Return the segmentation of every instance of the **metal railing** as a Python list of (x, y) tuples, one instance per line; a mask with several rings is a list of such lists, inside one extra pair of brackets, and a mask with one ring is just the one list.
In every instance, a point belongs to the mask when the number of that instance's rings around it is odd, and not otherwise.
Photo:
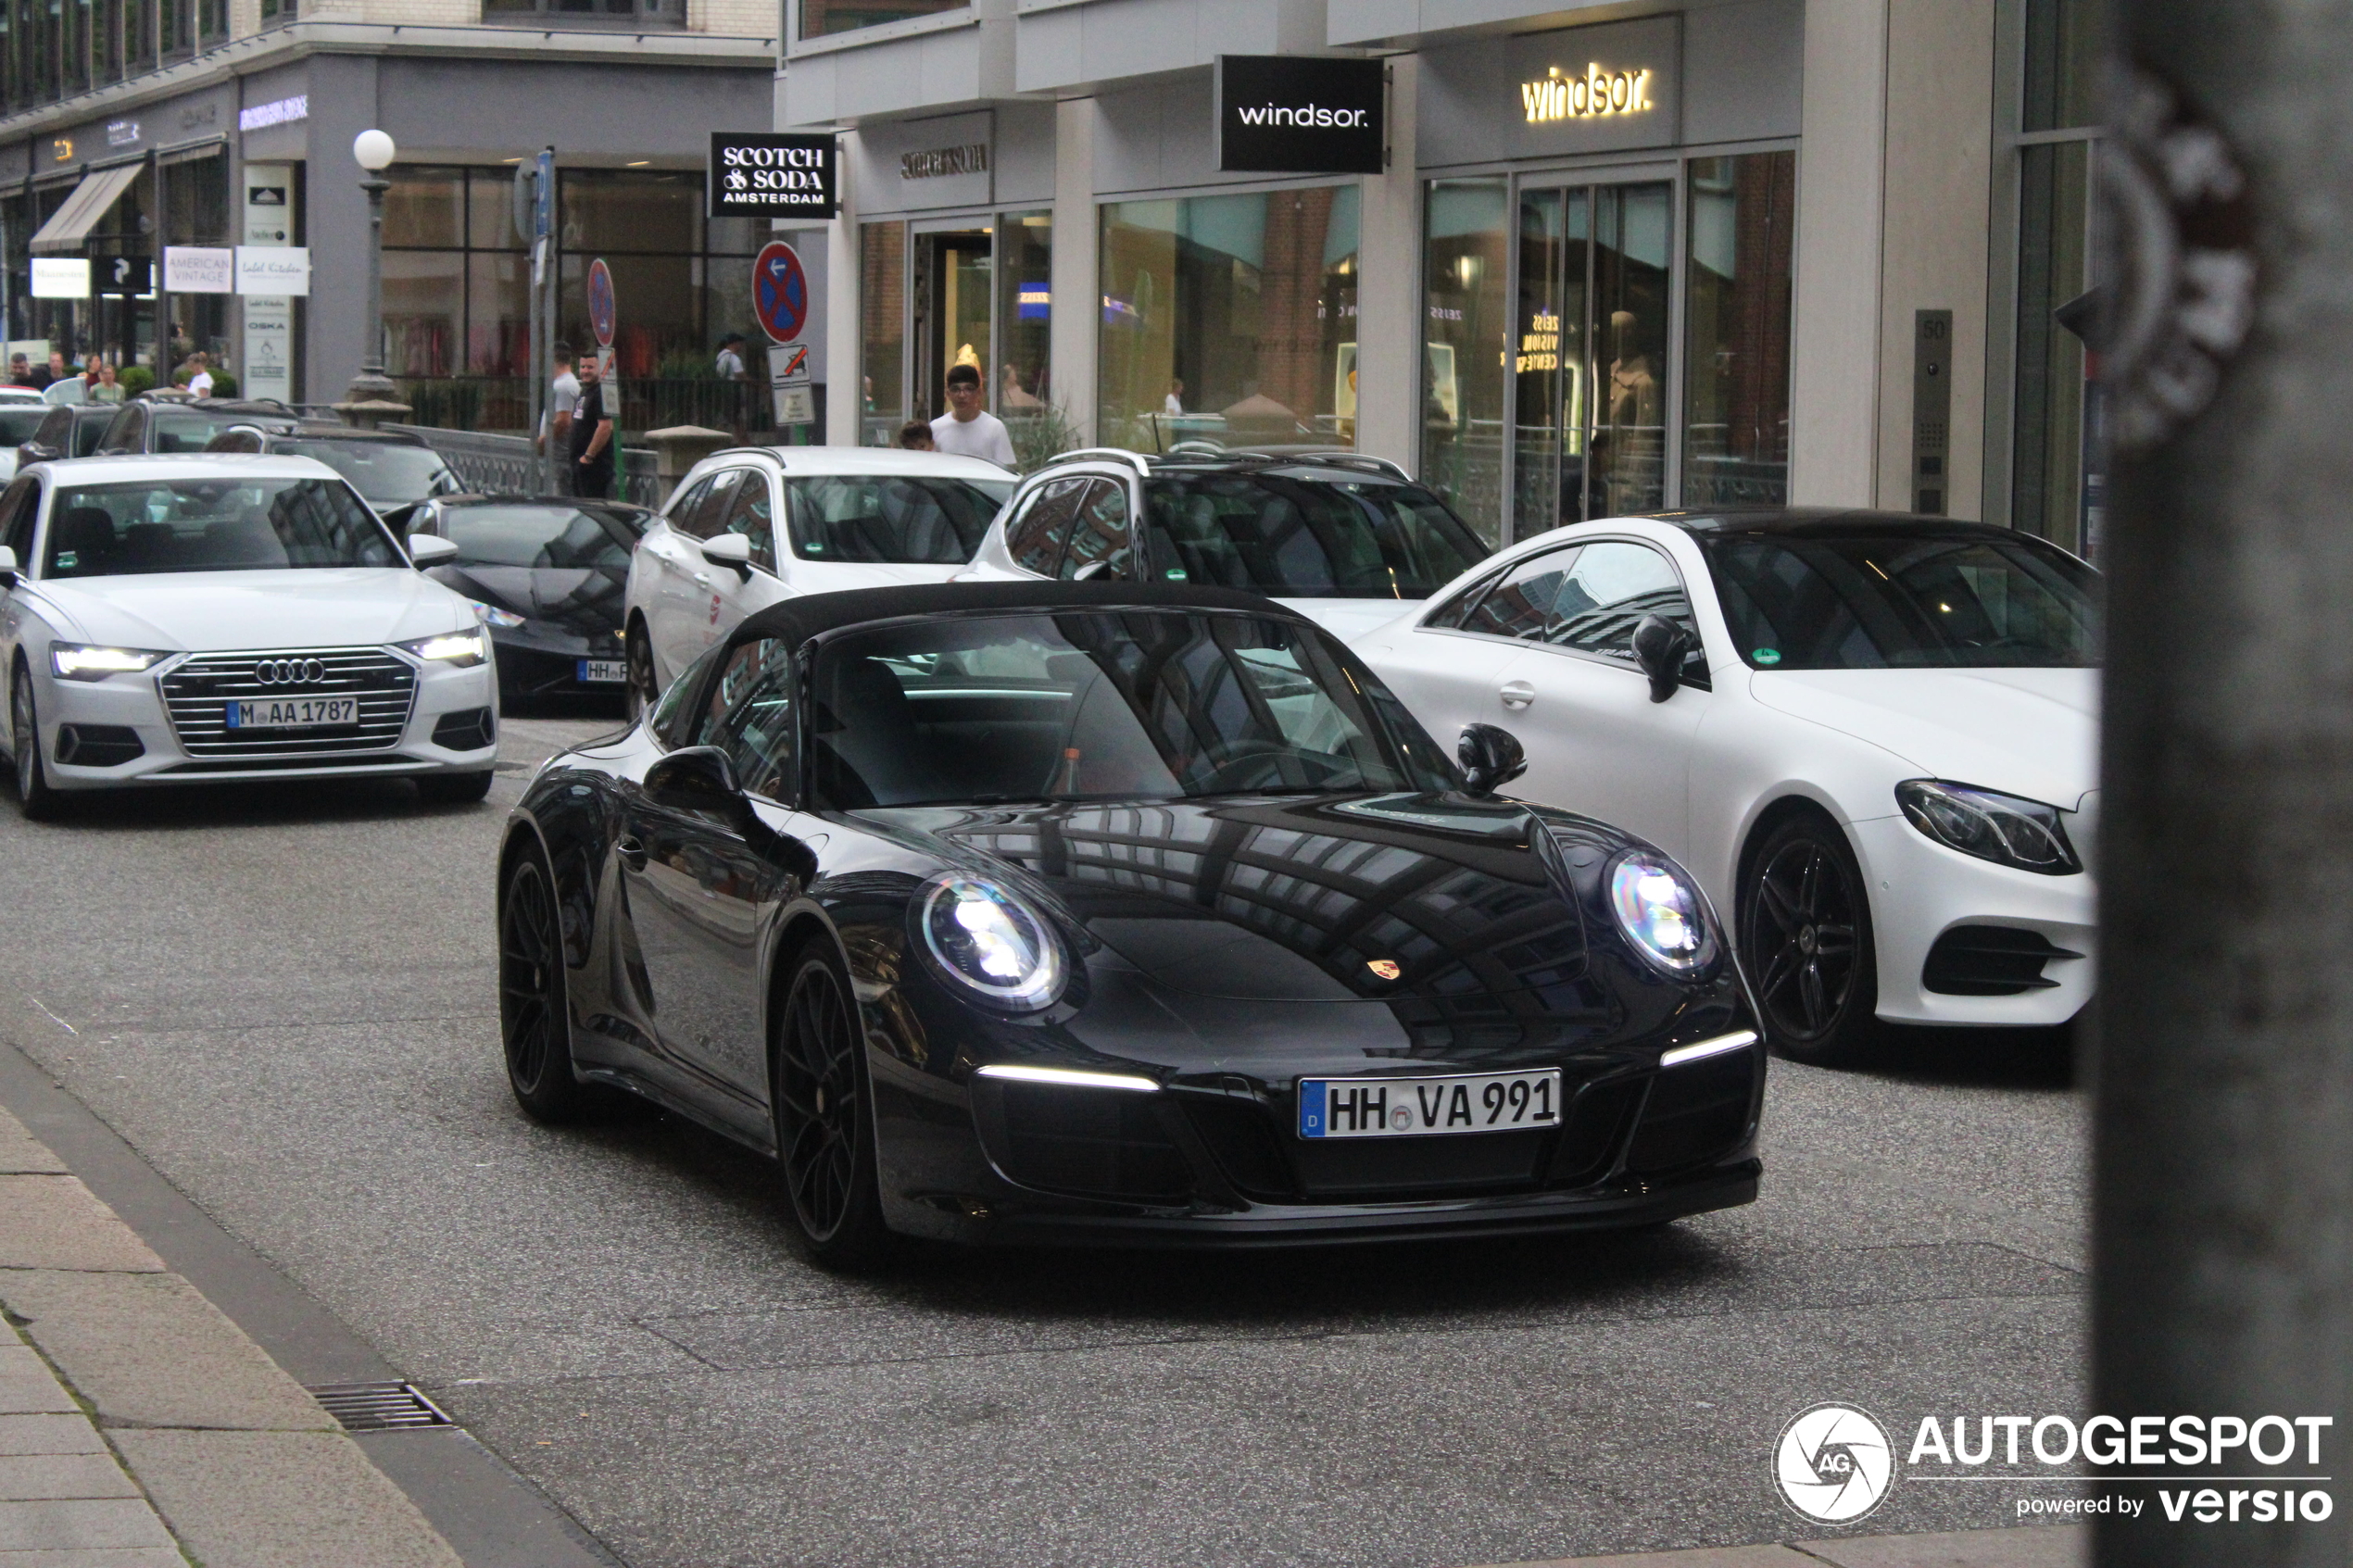
[[(522, 436), (410, 424), (435, 449), (469, 491), (526, 495), (538, 494), (532, 441)], [(619, 456), (618, 498), (650, 507), (658, 507), (663, 498), (656, 470), (656, 454), (649, 448), (623, 447)]]
[[(623, 432), (641, 432), (690, 424), (728, 432), (747, 440), (774, 430), (774, 400), (764, 382), (734, 382), (707, 378), (622, 378), (618, 422)], [(522, 433), (528, 431), (530, 383), (526, 377), (473, 377), (395, 378), (401, 400), (410, 407), (419, 424), (461, 431)]]

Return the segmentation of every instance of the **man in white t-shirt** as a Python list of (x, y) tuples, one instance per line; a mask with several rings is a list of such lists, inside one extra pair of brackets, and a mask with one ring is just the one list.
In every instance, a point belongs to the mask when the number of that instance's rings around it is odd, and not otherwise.
[(573, 370), (573, 355), (569, 344), (559, 342), (552, 345), (551, 360), (554, 371), (547, 408), (547, 422), (553, 438), (548, 449), (559, 455), (559, 461), (554, 464), (555, 494), (573, 494), (571, 465), (565, 456), (570, 452), (572, 418), (581, 394), (581, 384)]
[(1013, 470), (1017, 464), (1008, 431), (1002, 421), (982, 408), (981, 375), (976, 367), (962, 363), (950, 369), (946, 379), (946, 391), (950, 411), (931, 421), (934, 444), (938, 452), (976, 457)]

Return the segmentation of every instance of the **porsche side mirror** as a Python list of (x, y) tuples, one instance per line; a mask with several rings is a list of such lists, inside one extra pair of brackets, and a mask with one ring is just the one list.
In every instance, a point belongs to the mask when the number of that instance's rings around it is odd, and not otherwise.
[(416, 570), (422, 571), (454, 562), (461, 551), (455, 541), (436, 535), (423, 534), (408, 535), (407, 543), (411, 560)]
[(1466, 793), (1478, 797), (1491, 797), (1501, 785), (1520, 776), (1527, 769), (1524, 748), (1514, 735), (1500, 727), (1482, 723), (1465, 725), (1458, 743), (1457, 757), (1465, 781)]
[(0, 546), (0, 589), (12, 588), (18, 581), (19, 569), (15, 551), (10, 546)]
[(663, 757), (648, 770), (644, 784), (648, 797), (659, 805), (673, 809), (731, 815), (742, 809), (746, 800), (726, 753), (715, 746), (701, 746), (685, 748)]
[(1631, 643), (1636, 660), (1650, 681), (1650, 698), (1655, 704), (1668, 701), (1680, 687), (1683, 665), (1694, 644), (1691, 633), (1663, 617), (1650, 614), (1642, 619), (1633, 631)]
[(750, 540), (745, 535), (733, 533), (724, 533), (698, 542), (705, 561), (735, 570), (748, 581), (751, 571), (750, 554)]

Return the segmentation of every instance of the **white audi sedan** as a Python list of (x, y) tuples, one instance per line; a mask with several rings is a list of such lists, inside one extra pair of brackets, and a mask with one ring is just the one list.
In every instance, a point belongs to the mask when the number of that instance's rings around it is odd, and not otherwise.
[(633, 552), (625, 593), (624, 650), (631, 710), (642, 710), (691, 662), (758, 608), (803, 594), (945, 581), (969, 561), (1015, 479), (994, 463), (969, 458), (888, 448), (747, 446), (720, 451), (690, 470)]
[(1773, 1042), (1792, 1058), (1825, 1063), (1856, 1060), (1873, 1045), (1879, 1022), (1999, 1027), (2063, 1024), (2092, 997), (2095, 896), (2088, 863), (2097, 809), (2098, 590), (2093, 568), (2045, 541), (1982, 524), (1886, 513), (1776, 510), (1614, 519), (1565, 527), (1519, 543), (1443, 588), (1426, 609), (1357, 639), (1355, 648), (1433, 732), (1448, 737), (1473, 722), (1504, 728), (1524, 747), (1527, 771), (1511, 792), (1627, 827), (1678, 857), (1728, 916)]
[(96, 458), (31, 464), (0, 495), (0, 668), (7, 672), (6, 749), (21, 807), (31, 817), (52, 812), (69, 792), (179, 783), (381, 775), (411, 776), (429, 800), (480, 800), (493, 777), (497, 718), (494, 653), (471, 601), (416, 571), (455, 552), (445, 541), (418, 541), (415, 561), (345, 478), (317, 460), (290, 457)]

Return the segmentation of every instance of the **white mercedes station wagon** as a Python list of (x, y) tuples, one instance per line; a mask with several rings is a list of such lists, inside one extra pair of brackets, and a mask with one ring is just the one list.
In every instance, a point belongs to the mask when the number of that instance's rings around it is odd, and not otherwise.
[(412, 776), (428, 800), (478, 800), (486, 793), (495, 761), (498, 700), (491, 644), (470, 601), (419, 572), (452, 551), (445, 540), (415, 540), (415, 560), (341, 474), (309, 458), (220, 456), (94, 458), (31, 465), (0, 495), (0, 660), (7, 681), (6, 750), (21, 808), (31, 817), (53, 812), (64, 793), (179, 783), (366, 775)]

